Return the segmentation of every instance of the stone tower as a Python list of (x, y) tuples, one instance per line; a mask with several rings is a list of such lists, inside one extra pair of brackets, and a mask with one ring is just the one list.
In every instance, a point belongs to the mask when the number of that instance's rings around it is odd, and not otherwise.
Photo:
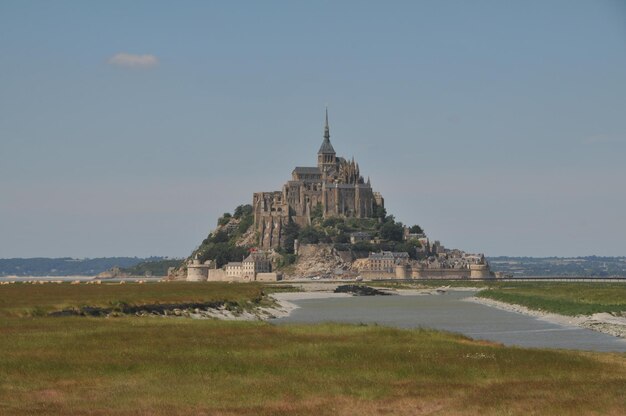
[(322, 144), (318, 152), (318, 167), (321, 173), (327, 173), (330, 169), (334, 169), (337, 163), (335, 150), (330, 142), (329, 126), (328, 119), (328, 112), (326, 108), (325, 126), (324, 129), (324, 139)]

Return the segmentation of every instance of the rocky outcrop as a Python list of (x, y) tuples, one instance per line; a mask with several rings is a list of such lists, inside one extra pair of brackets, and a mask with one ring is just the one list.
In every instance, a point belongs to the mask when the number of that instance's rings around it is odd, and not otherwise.
[(254, 227), (250, 227), (238, 240), (236, 243), (237, 246), (243, 247), (250, 246), (254, 246), (256, 243), (257, 238), (256, 231)]
[(334, 291), (334, 293), (347, 293), (351, 294), (355, 296), (383, 296), (391, 294), (368, 286), (360, 285), (343, 285), (337, 287)]
[(363, 270), (367, 270), (368, 263), (368, 259), (366, 258), (360, 258), (351, 263), (351, 270), (352, 270), (358, 273), (359, 272)]
[(298, 259), (289, 274), (289, 277), (313, 277), (318, 276), (322, 278), (335, 277), (344, 275), (349, 271), (351, 263), (345, 262), (332, 246), (331, 244), (303, 244), (299, 246), (298, 255)]

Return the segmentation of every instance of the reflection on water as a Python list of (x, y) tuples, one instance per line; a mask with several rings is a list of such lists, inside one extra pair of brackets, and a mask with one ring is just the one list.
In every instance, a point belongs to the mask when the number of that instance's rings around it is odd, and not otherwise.
[(427, 327), (459, 333), (478, 339), (490, 340), (509, 345), (528, 347), (577, 349), (585, 350), (626, 352), (626, 340), (589, 330), (575, 327), (568, 327), (542, 321), (533, 317), (505, 311), (462, 300), (474, 293), (453, 291), (442, 295), (354, 297), (326, 299), (313, 299), (294, 301), (301, 308), (294, 310), (289, 317), (273, 320), (277, 324), (290, 322), (305, 323), (327, 322), (370, 323), (403, 328)]

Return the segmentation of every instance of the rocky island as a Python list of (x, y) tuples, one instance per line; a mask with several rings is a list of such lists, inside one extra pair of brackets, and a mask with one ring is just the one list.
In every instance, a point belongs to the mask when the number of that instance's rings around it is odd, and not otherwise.
[(183, 267), (174, 276), (192, 281), (273, 281), (292, 278), (324, 278), (373, 280), (378, 279), (489, 278), (493, 276), (483, 254), (469, 254), (459, 249), (447, 249), (437, 240), (431, 241), (419, 225), (406, 226), (387, 213), (381, 193), (373, 190), (370, 178), (363, 178), (358, 162), (337, 156), (330, 139), (330, 130), (326, 111), (323, 140), (317, 155), (317, 166), (296, 166), (280, 191), (254, 192), (251, 205), (239, 205), (232, 214), (226, 213), (218, 221), (218, 226), (191, 255)]

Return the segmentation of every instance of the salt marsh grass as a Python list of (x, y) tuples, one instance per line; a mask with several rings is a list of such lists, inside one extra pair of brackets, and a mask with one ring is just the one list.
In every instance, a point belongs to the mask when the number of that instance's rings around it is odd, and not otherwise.
[[(116, 283), (104, 283), (99, 285), (85, 284), (74, 285), (69, 283), (56, 284), (52, 283), (34, 285), (25, 283), (0, 286), (0, 316), (41, 316), (51, 312), (66, 310), (79, 310), (84, 307), (109, 308), (123, 305), (134, 306), (168, 304), (227, 302), (243, 305), (262, 301), (264, 287), (259, 284), (233, 284), (217, 282), (166, 282), (141, 284), (133, 283), (122, 284)], [(272, 289), (266, 286), (265, 290)]]
[(602, 312), (618, 314), (626, 311), (626, 283), (601, 283), (533, 282), (527, 283), (521, 282), (519, 283), (502, 283), (493, 285), (487, 290), (480, 291), (479, 296), (513, 304), (518, 304), (532, 309), (572, 316), (581, 315), (589, 315)]
[(72, 317), (68, 318), (1, 318), (0, 324), (0, 413), (14, 415), (50, 414), (67, 415), (291, 414), (324, 415), (364, 413), (419, 414), (419, 409), (431, 409), (436, 414), (618, 414), (626, 409), (626, 355), (510, 348), (431, 330), (398, 330), (375, 326), (351, 325), (274, 326), (259, 322), (228, 322), (204, 320), (122, 317), (113, 319)]
[(263, 322), (232, 322), (178, 318), (124, 316), (115, 318), (33, 316), (25, 311), (41, 308), (41, 316), (52, 310), (79, 305), (105, 305), (116, 301), (134, 303), (213, 301), (254, 302), (265, 291), (262, 285), (165, 283), (150, 285), (74, 285), (18, 285), (0, 288), (0, 415), (40, 415), (331, 415), (374, 414), (503, 415), (555, 414), (564, 415), (597, 414), (620, 415), (626, 413), (626, 354), (615, 354), (512, 348), (434, 330), (400, 330), (371, 325), (273, 325)]

